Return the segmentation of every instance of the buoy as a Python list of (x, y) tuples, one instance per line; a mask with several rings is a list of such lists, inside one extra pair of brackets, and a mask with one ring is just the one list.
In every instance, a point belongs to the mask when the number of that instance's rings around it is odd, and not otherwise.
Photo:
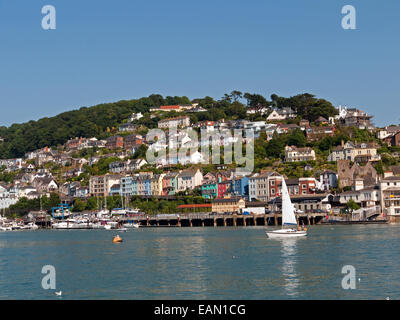
[(122, 238), (118, 235), (116, 235), (113, 239), (113, 243), (118, 243), (123, 242)]

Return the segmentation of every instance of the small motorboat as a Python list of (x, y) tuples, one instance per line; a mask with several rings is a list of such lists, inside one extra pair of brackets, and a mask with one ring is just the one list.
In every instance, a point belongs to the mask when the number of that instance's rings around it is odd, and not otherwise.
[(127, 223), (123, 225), (125, 228), (139, 228), (139, 223)]
[(118, 235), (116, 235), (113, 239), (113, 243), (119, 243), (123, 242), (122, 238)]

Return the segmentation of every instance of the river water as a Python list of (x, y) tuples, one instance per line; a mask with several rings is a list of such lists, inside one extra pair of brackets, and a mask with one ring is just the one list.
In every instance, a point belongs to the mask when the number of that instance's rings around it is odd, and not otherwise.
[[(44, 290), (41, 285), (44, 276), (41, 272), (44, 265), (53, 265), (56, 271), (56, 290), (64, 291), (61, 299), (384, 299), (388, 297), (397, 300), (400, 296), (400, 225), (353, 225), (349, 226), (310, 226), (308, 237), (294, 240), (271, 240), (266, 237), (264, 227), (150, 228), (137, 229), (120, 234), (125, 242), (118, 244), (112, 243), (114, 231), (98, 230), (55, 230), (8, 232), (0, 232), (0, 299), (59, 299), (52, 290)], [(355, 289), (342, 289), (342, 267), (349, 264), (355, 268)]]

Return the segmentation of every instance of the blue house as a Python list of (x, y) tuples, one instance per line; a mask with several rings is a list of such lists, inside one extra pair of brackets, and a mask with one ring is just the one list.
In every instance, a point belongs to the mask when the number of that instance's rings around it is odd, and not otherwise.
[(233, 196), (238, 195), (236, 196), (241, 196), (244, 198), (248, 198), (249, 194), (249, 178), (247, 177), (234, 177), (231, 181), (231, 193)]

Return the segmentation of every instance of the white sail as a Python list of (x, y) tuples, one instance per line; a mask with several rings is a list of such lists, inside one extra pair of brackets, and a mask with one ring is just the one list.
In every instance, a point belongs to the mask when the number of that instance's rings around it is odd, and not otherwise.
[(297, 225), (297, 221), (294, 212), (294, 207), (291, 201), (286, 184), (284, 178), (282, 178), (282, 226), (287, 225)]

